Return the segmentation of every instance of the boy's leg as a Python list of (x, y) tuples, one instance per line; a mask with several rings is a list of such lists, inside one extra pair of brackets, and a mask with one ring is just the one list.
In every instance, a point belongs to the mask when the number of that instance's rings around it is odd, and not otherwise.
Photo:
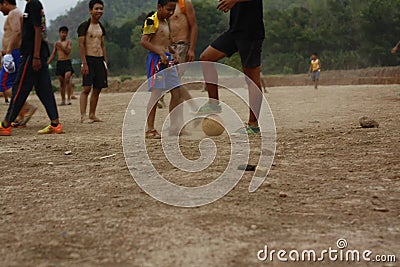
[[(178, 130), (179, 131), (183, 123), (183, 109), (182, 105), (180, 105), (182, 100), (180, 88), (179, 87), (174, 89), (170, 90), (171, 96), (169, 110), (170, 114), (174, 114), (171, 118), (171, 125), (170, 134), (179, 134)], [(173, 113), (171, 112), (175, 109), (177, 110)]]
[[(214, 65), (209, 63), (204, 63), (202, 64), (203, 68), (203, 72), (204, 78), (207, 81), (212, 81), (212, 83), (207, 83), (206, 81), (206, 90), (208, 91), (208, 95), (210, 99), (214, 99), (217, 100), (219, 99), (218, 90), (218, 74), (216, 70)], [(214, 48), (210, 46), (201, 54), (200, 59), (200, 61), (215, 62), (219, 61), (219, 60), (224, 58), (228, 55), (227, 54)]]
[(257, 118), (259, 117), (262, 103), (262, 92), (260, 72), (260, 67), (255, 67), (257, 68), (243, 68), (244, 74), (250, 78), (250, 82), (248, 79), (247, 81), (249, 92), (249, 99), (250, 109), (248, 125), (254, 127), (258, 127), (258, 120)]
[(162, 91), (158, 89), (153, 89), (151, 90), (151, 94), (147, 107), (147, 130), (150, 131), (154, 130), (155, 128), (155, 118), (156, 114), (157, 104), (162, 94)]
[(89, 94), (91, 90), (91, 86), (83, 86), (82, 91), (80, 97), (80, 103), (81, 119), (81, 123), (83, 123), (85, 121), (86, 117), (86, 113), (88, 98)]
[(64, 82), (66, 87), (67, 99), (67, 104), (70, 104), (71, 102), (72, 89), (71, 80), (71, 75), (72, 73), (70, 71), (65, 73)]
[(58, 125), (59, 121), (59, 116), (56, 101), (54, 95), (53, 89), (49, 72), (48, 67), (46, 63), (42, 61), (42, 68), (37, 72), (35, 72), (36, 79), (35, 80), (35, 89), (38, 96), (45, 108), (48, 116), (52, 124)]
[(96, 117), (96, 111), (100, 93), (101, 93), (101, 89), (99, 89), (93, 88), (90, 98), (90, 99), (89, 118), (90, 122), (102, 122), (102, 120)]
[(61, 101), (61, 105), (65, 105), (66, 101), (65, 100), (65, 88), (66, 86), (64, 76), (58, 76), (58, 78), (60, 83), (60, 87)]
[(28, 97), (31, 90), (32, 90), (34, 82), (34, 76), (35, 74), (32, 68), (32, 61), (27, 57), (23, 57), (17, 74), (16, 79), (12, 88), (12, 95), (10, 104), (8, 108), (7, 114), (2, 124), (2, 126), (6, 128), (12, 125), (11, 124), (17, 117)]

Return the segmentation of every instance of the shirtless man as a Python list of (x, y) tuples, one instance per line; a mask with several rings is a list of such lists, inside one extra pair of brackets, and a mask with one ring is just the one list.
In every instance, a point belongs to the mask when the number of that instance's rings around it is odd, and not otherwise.
[[(70, 55), (72, 48), (72, 41), (66, 39), (68, 35), (68, 29), (65, 25), (59, 28), (60, 41), (55, 42), (53, 51), (48, 61), (48, 65), (54, 60), (56, 53), (58, 57), (56, 69), (56, 74), (59, 78), (61, 90), (61, 96), (62, 100), (60, 105), (62, 106), (66, 105), (71, 105), (72, 86), (71, 81), (71, 76), (73, 71), (71, 62)], [(67, 89), (67, 103), (65, 97), (65, 92)]]
[[(170, 19), (170, 26), (172, 42), (172, 47), (179, 55), (180, 59), (179, 63), (192, 62), (195, 60), (195, 48), (197, 43), (198, 33), (198, 28), (196, 20), (195, 11), (193, 6), (190, 0), (179, 0), (177, 4), (173, 15)], [(191, 99), (191, 96), (187, 90), (181, 87), (181, 96), (184, 101)], [(182, 68), (178, 71), (180, 76), (182, 76), (184, 72)], [(193, 106), (192, 105), (192, 109), (197, 110), (197, 107)], [(159, 101), (163, 102), (163, 98)]]
[(82, 124), (86, 119), (86, 110), (88, 97), (91, 90), (89, 117), (89, 123), (100, 122), (102, 121), (95, 115), (98, 101), (101, 90), (108, 87), (107, 77), (108, 73), (106, 53), (104, 42), (105, 30), (100, 21), (104, 11), (104, 4), (102, 0), (91, 0), (89, 3), (89, 10), (91, 15), (90, 19), (82, 23), (78, 28), (79, 46), (82, 63), (83, 88), (80, 99), (81, 119)]
[[(4, 26), (4, 33), (2, 43), (2, 49), (1, 54), (4, 63), (0, 73), (0, 94), (5, 96), (4, 97), (7, 104), (12, 95), (12, 85), (16, 78), (18, 68), (20, 64), (20, 56), (21, 56), (19, 48), (21, 44), (22, 32), (22, 13), (16, 6), (16, 0), (0, 0), (0, 10), (7, 17)], [(21, 127), (25, 127), (27, 123), (37, 108), (37, 107), (26, 102), (17, 119), (19, 123), (13, 125)]]

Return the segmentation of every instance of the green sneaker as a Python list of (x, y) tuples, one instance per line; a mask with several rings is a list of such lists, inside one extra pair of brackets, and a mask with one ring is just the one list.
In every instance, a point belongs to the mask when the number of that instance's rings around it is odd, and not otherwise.
[(210, 114), (221, 113), (222, 111), (222, 109), (220, 105), (214, 105), (210, 103), (208, 103), (199, 108), (199, 111), (198, 109), (197, 114)]
[(255, 127), (247, 125), (237, 130), (235, 133), (242, 134), (252, 135), (253, 134), (258, 134), (260, 133), (260, 129), (259, 127)]

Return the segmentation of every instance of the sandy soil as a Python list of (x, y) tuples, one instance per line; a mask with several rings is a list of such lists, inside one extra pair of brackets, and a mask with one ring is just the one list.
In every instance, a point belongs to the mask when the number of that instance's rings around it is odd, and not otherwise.
[[(59, 107), (65, 131), (63, 135), (39, 136), (35, 133), (48, 122), (42, 105), (26, 129), (13, 130), (13, 137), (0, 137), (0, 144), (2, 173), (0, 177), (0, 266), (310, 266), (310, 263), (259, 262), (256, 253), (267, 245), (271, 249), (321, 249), (335, 248), (338, 238), (346, 238), (350, 249), (370, 249), (376, 254), (400, 255), (400, 101), (398, 86), (340, 86), (322, 87), (318, 92), (309, 87), (272, 87), (267, 97), (276, 120), (278, 141), (275, 162), (268, 179), (256, 193), (250, 194), (247, 190), (252, 174), (247, 174), (233, 191), (217, 202), (200, 208), (190, 209), (171, 207), (158, 202), (143, 192), (135, 183), (126, 167), (121, 145), (121, 132), (123, 117), (132, 93), (102, 94), (99, 105), (99, 115), (106, 122), (95, 124), (80, 124), (78, 102), (73, 102), (73, 106)], [(199, 176), (181, 174), (181, 182), (197, 185), (203, 183), (202, 176), (212, 177), (224, 164), (225, 148), (222, 144), (220, 161)], [(381, 123), (378, 129), (358, 129), (358, 119), (365, 115), (371, 116)], [(398, 266), (398, 263), (363, 263), (356, 266)], [(190, 141), (183, 144), (184, 153), (190, 157), (198, 152), (190, 150)], [(312, 266), (345, 266), (344, 262), (326, 262)], [(156, 150), (158, 142), (149, 142), (150, 149)], [(169, 165), (158, 158), (159, 167)], [(0, 114), (4, 114), (6, 106), (1, 103)], [(205, 93), (196, 90), (192, 95), (199, 96)], [(31, 96), (31, 102), (38, 103), (37, 96)], [(224, 142), (223, 136), (216, 141)], [(71, 155), (63, 154), (70, 149)], [(114, 155), (105, 159), (100, 157)]]

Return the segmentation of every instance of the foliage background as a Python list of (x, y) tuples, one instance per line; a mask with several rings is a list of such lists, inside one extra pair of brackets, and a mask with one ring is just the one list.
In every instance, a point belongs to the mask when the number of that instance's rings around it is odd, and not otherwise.
[[(391, 55), (390, 50), (400, 38), (400, 0), (284, 0), (278, 1), (264, 0), (264, 19), (266, 31), (266, 39), (263, 46), (263, 72), (270, 74), (290, 74), (307, 72), (309, 64), (309, 57), (312, 52), (318, 52), (323, 65), (323, 69), (353, 69), (380, 66), (389, 66), (398, 64), (398, 58)], [(156, 9), (156, 1), (127, 0), (105, 0), (105, 14), (102, 20), (107, 29), (106, 42), (110, 69), (113, 74), (143, 75), (146, 52), (140, 45), (141, 27), (147, 13)], [(217, 0), (192, 0), (195, 8), (199, 27), (199, 39), (196, 50), (197, 56), (221, 33), (228, 28), (228, 14), (223, 14), (216, 9)], [(70, 29), (70, 37), (74, 39), (72, 57), (79, 60), (76, 31), (77, 26), (89, 16), (87, 1), (81, 1), (65, 15), (59, 17), (52, 21), (49, 30), (50, 41), (54, 42), (58, 37), (58, 28), (62, 25), (67, 25)], [(237, 55), (223, 62), (240, 69), (240, 60)]]

